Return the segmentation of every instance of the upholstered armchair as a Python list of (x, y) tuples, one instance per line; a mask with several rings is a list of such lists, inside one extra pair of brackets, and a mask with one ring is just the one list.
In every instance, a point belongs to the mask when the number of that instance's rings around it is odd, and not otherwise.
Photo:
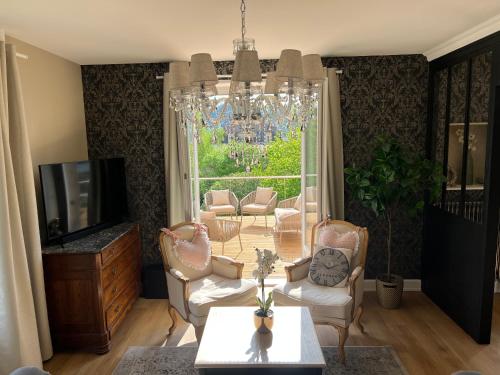
[[(248, 306), (255, 305), (255, 298), (257, 291), (257, 287), (254, 281), (242, 279), (243, 263), (237, 262), (228, 257), (222, 256), (212, 256), (207, 267), (201, 271), (188, 267), (179, 259), (174, 248), (175, 242), (172, 236), (162, 231), (159, 237), (160, 247), (166, 276), (169, 298), (169, 310), (173, 323), (167, 335), (173, 332), (177, 324), (177, 314), (186, 322), (193, 324), (198, 341), (200, 340), (210, 308), (214, 306)], [(168, 230), (173, 233), (181, 240), (191, 241), (195, 232), (195, 224), (188, 222), (179, 224)]]
[(272, 192), (272, 188), (265, 188), (257, 187), (257, 190), (250, 193), (243, 198), (240, 202), (241, 218), (241, 222), (243, 219), (243, 215), (253, 215), (255, 219), (256, 216), (265, 215), (265, 225), (267, 229), (267, 216), (273, 213), (276, 207), (277, 203), (277, 192), (273, 191)]
[(218, 215), (231, 215), (229, 216), (237, 215), (239, 202), (236, 196), (232, 191), (228, 190), (210, 190), (204, 194), (204, 200), (205, 206), (207, 211), (214, 212)]
[(283, 232), (292, 231), (299, 231), (301, 228), (301, 216), (299, 195), (279, 202), (276, 209), (274, 210), (275, 216), (275, 231), (280, 233), (280, 243), (281, 241)]
[[(337, 329), (339, 336), (339, 358), (341, 362), (345, 363), (344, 345), (349, 335), (349, 326), (353, 321), (362, 333), (364, 330), (360, 320), (363, 310), (363, 290), (365, 263), (368, 244), (368, 232), (366, 228), (358, 227), (348, 222), (327, 219), (313, 226), (311, 245), (311, 256), (295, 261), (292, 265), (285, 267), (287, 281), (283, 284), (276, 286), (273, 290), (273, 298), (276, 306), (294, 305), (309, 306), (314, 323), (320, 325), (330, 325)], [(332, 287), (318, 285), (308, 280), (309, 268), (318, 238), (319, 229), (332, 225), (339, 234), (355, 230), (359, 236), (359, 242), (358, 251), (351, 260), (350, 273), (346, 287)]]

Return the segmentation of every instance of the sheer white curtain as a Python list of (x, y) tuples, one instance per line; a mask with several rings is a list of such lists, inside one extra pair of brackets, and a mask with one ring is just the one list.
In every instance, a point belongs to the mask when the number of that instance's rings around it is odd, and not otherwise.
[(4, 35), (0, 32), (0, 373), (5, 374), (18, 367), (27, 365), (41, 367), (43, 360), (53, 356), (46, 309), (41, 250), (32, 165), (19, 73), (17, 65), (15, 46), (6, 45)]
[(164, 73), (163, 88), (164, 93), (163, 98), (164, 142), (165, 172), (166, 178), (166, 194), (168, 225), (171, 226), (184, 221), (192, 220), (190, 171), (189, 158), (189, 150), (187, 136), (177, 120), (176, 112), (169, 105), (170, 97), (168, 87), (168, 73)]
[(343, 150), (342, 127), (340, 99), (340, 86), (336, 68), (328, 68), (326, 71), (326, 77), (323, 85), (318, 118), (319, 122), (319, 151), (320, 155), (319, 160), (319, 167), (320, 171), (318, 184), (320, 188), (320, 193), (318, 197), (322, 219), (329, 215), (335, 219), (344, 219), (344, 165)]

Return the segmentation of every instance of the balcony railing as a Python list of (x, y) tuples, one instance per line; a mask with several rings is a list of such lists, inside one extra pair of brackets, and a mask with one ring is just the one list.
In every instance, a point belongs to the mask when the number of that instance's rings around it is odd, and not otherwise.
[[(210, 190), (215, 190), (228, 189), (235, 193), (239, 200), (251, 192), (256, 190), (257, 186), (266, 187), (272, 187), (278, 194), (278, 200), (283, 200), (300, 195), (301, 185), (301, 175), (283, 175), (281, 176), (231, 176), (209, 177), (199, 177), (198, 182), (200, 186), (200, 205), (203, 205), (203, 197), (206, 192)], [(306, 178), (310, 181), (316, 181), (316, 174), (308, 174)], [(192, 179), (193, 183), (197, 182)]]

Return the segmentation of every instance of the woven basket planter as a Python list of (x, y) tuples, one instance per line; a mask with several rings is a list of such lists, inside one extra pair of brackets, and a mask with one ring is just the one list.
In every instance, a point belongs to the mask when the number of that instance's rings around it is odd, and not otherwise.
[(387, 309), (395, 309), (399, 307), (401, 303), (402, 298), (403, 286), (403, 278), (397, 275), (391, 275), (390, 281), (388, 281), (387, 273), (377, 277), (376, 282), (376, 289), (378, 300), (381, 306)]

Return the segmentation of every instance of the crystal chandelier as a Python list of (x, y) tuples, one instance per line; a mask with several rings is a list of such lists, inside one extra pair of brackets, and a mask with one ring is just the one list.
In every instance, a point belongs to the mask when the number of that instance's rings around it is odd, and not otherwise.
[[(257, 145), (261, 156), (264, 152), (262, 146), (271, 140), (274, 135), (283, 135), (304, 128), (316, 118), (320, 88), (324, 78), (324, 72), (320, 56), (316, 54), (302, 56), (300, 50), (286, 49), (281, 52), (276, 71), (268, 73), (264, 90), (262, 88), (262, 75), (254, 39), (246, 37), (246, 2), (242, 0), (240, 8), (241, 14), (241, 38), (233, 40), (233, 52), (236, 56), (228, 97), (224, 98), (217, 95), (216, 85), (218, 80), (211, 56), (207, 53), (192, 54), (190, 63), (186, 61), (171, 62), (169, 70), (168, 82), (170, 105), (178, 114), (178, 118), (185, 130), (192, 124), (193, 136), (198, 140), (201, 127), (216, 129), (223, 121), (228, 140), (238, 141), (244, 145)], [(239, 162), (246, 164), (243, 150), (233, 150), (233, 158)], [(255, 164), (259, 157), (251, 157), (251, 162)]]

